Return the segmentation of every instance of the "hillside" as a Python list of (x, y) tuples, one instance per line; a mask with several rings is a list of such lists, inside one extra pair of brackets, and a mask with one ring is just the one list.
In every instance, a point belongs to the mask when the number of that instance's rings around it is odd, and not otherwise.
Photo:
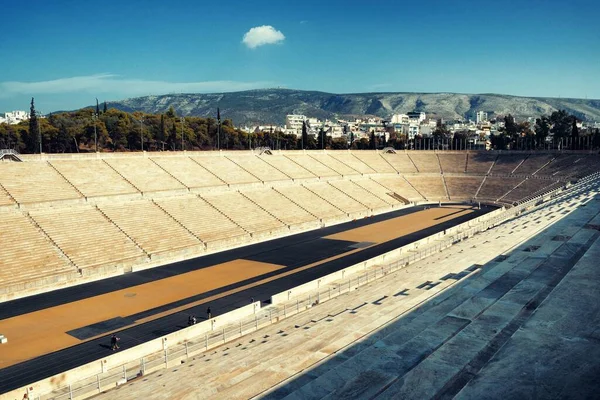
[(584, 120), (591, 121), (600, 121), (600, 100), (556, 98), (535, 98), (490, 94), (420, 93), (377, 93), (335, 94), (322, 92), (280, 89), (266, 89), (214, 94), (173, 94), (132, 98), (114, 102), (107, 102), (108, 106), (125, 111), (142, 111), (150, 113), (166, 112), (170, 106), (174, 107), (178, 114), (197, 116), (216, 116), (216, 108), (220, 106), (222, 118), (232, 119), (236, 125), (276, 123), (284, 124), (286, 114), (302, 114), (320, 119), (361, 115), (373, 115), (386, 118), (395, 113), (404, 113), (415, 110), (425, 112), (430, 115), (447, 119), (474, 118), (478, 111), (487, 111), (491, 117), (495, 115), (513, 114), (517, 118), (536, 117), (543, 114), (549, 114), (558, 109), (564, 109)]

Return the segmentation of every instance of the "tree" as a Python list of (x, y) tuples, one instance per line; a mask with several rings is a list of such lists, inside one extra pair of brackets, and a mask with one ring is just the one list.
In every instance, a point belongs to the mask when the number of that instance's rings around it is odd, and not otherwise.
[(164, 142), (166, 138), (166, 131), (164, 114), (161, 114), (160, 119), (159, 133), (158, 134), (157, 140)]
[(506, 135), (507, 134), (501, 133), (499, 134), (492, 134), (490, 137), (491, 141), (491, 145), (494, 149), (499, 150), (506, 150), (509, 140)]
[(173, 119), (172, 126), (167, 139), (167, 145), (169, 149), (174, 150), (177, 148), (177, 130), (176, 121), (174, 120)]
[(546, 116), (542, 116), (536, 119), (536, 122), (534, 127), (536, 140), (538, 146), (543, 144), (546, 140), (546, 139), (550, 132), (550, 127), (549, 118)]
[(432, 135), (438, 139), (446, 138), (449, 134), (450, 133), (447, 127), (443, 122), (441, 118), (436, 121), (436, 127), (432, 133)]
[(32, 96), (30, 108), (30, 113), (28, 137), (25, 143), (27, 147), (28, 151), (34, 153), (40, 149), (41, 145), (39, 136), (40, 132), (34, 103), (34, 99)]
[(327, 135), (327, 131), (326, 131), (322, 128), (320, 128), (318, 133), (317, 142), (318, 147), (322, 149), (329, 148), (331, 147), (332, 137)]
[(514, 138), (517, 135), (518, 131), (518, 127), (513, 116), (509, 114), (504, 117), (504, 127), (502, 131), (510, 138)]
[(346, 149), (347, 147), (347, 142), (345, 138), (339, 137), (337, 138), (332, 139), (331, 144), (331, 149), (336, 150)]
[(103, 108), (103, 113), (104, 115), (107, 111), (107, 105), (106, 101), (104, 101)]
[(118, 117), (112, 124), (109, 128), (109, 134), (111, 141), (113, 151), (123, 149), (127, 144), (127, 131), (128, 133), (130, 123), (129, 116), (125, 114), (126, 115), (118, 115)]
[(571, 138), (571, 149), (575, 150), (579, 148), (579, 130), (577, 126), (577, 120), (575, 116), (572, 117)]
[(564, 110), (560, 110), (554, 112), (550, 115), (549, 120), (552, 126), (551, 131), (555, 138), (562, 138), (567, 137), (571, 133), (572, 127), (572, 120), (570, 115)]
[(600, 129), (596, 128), (593, 135), (592, 140), (592, 145), (594, 149), (596, 149), (600, 147)]
[(367, 149), (369, 149), (369, 140), (365, 138), (361, 138), (361, 139), (354, 142), (353, 147), (360, 150)]
[(325, 149), (325, 132), (322, 126), (320, 129), (319, 129), (317, 141), (318, 139), (318, 145), (319, 145), (321, 149)]
[(438, 119), (436, 122), (436, 127), (432, 133), (435, 142), (434, 146), (436, 146), (436, 143), (438, 149), (442, 147), (443, 143), (449, 138), (450, 134), (450, 132), (446, 125), (443, 123), (442, 119)]
[(372, 130), (369, 141), (369, 148), (374, 150), (377, 149), (377, 141), (374, 130), (373, 132)]
[(301, 148), (303, 149), (308, 148), (308, 129), (306, 121), (303, 121), (302, 128), (302, 137)]
[(574, 139), (575, 138), (579, 137), (579, 131), (577, 125), (577, 120), (575, 116), (573, 116), (572, 121), (572, 126), (571, 135)]
[(99, 117), (100, 113), (98, 99), (96, 97), (96, 109), (95, 113), (97, 117), (98, 115)]
[(468, 131), (459, 131), (454, 134), (453, 139), (453, 147), (454, 149), (463, 150), (466, 148), (466, 145), (468, 137)]
[(15, 125), (11, 125), (2, 123), (0, 126), (0, 148), (15, 149), (20, 152), (24, 152), (25, 146), (21, 138), (20, 132)]
[(175, 118), (176, 116), (176, 114), (173, 106), (170, 106), (167, 112), (166, 111), (166, 116), (169, 118)]

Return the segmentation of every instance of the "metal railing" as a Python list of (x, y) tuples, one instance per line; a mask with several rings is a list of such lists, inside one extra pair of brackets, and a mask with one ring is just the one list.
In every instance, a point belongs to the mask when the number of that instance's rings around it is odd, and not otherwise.
[[(477, 224), (477, 225), (447, 236), (442, 240), (437, 240), (435, 244), (425, 247), (386, 265), (372, 267), (364, 273), (357, 273), (346, 279), (340, 280), (281, 304), (260, 309), (253, 315), (218, 329), (210, 331), (191, 340), (167, 347), (163, 350), (126, 363), (102, 373), (94, 375), (70, 384), (49, 394), (39, 395), (30, 394), (30, 398), (59, 400), (90, 397), (101, 392), (125, 383), (130, 380), (154, 371), (174, 366), (183, 361), (263, 328), (272, 324), (300, 313), (313, 307), (401, 269), (410, 264), (437, 253), (463, 240), (506, 221), (543, 203), (544, 198), (555, 200), (587, 190), (591, 184), (599, 185), (595, 180), (600, 179), (600, 173), (596, 173), (581, 180), (573, 185), (561, 197), (563, 186), (521, 203)], [(467, 222), (458, 226), (469, 226)]]

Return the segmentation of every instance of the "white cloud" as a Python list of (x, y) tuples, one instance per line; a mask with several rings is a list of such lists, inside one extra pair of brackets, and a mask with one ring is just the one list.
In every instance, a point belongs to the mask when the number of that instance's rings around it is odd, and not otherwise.
[(223, 80), (215, 81), (185, 82), (175, 82), (121, 78), (117, 75), (107, 73), (85, 76), (81, 76), (44, 81), (32, 82), (24, 82), (14, 81), (0, 82), (0, 98), (7, 98), (24, 94), (32, 96), (43, 94), (59, 94), (64, 93), (87, 92), (91, 94), (101, 94), (106, 93), (115, 96), (126, 96), (130, 97), (142, 95), (155, 94), (180, 93), (221, 92), (247, 90), (275, 86), (273, 82), (258, 81), (254, 82), (244, 82)]
[(285, 38), (284, 34), (273, 27), (269, 25), (262, 25), (264, 26), (253, 27), (249, 31), (245, 33), (242, 42), (247, 46), (252, 49), (263, 45), (272, 44), (276, 44), (282, 42)]

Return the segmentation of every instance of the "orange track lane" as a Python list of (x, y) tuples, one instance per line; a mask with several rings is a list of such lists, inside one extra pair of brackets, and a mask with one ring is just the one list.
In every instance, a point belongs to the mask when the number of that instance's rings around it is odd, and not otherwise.
[(374, 224), (365, 226), (328, 236), (325, 238), (360, 242), (368, 242), (383, 243), (414, 232), (418, 231), (455, 218), (473, 212), (470, 207), (462, 206), (446, 206), (444, 207), (435, 207), (413, 213), (384, 221)]
[(283, 268), (284, 266), (244, 260), (235, 260), (229, 262), (120, 290), (10, 318), (0, 321), (0, 329), (5, 336), (10, 338), (8, 343), (3, 345), (0, 354), (0, 369), (35, 357), (75, 345), (83, 342), (65, 332), (117, 317), (124, 317), (180, 300), (234, 283)]

